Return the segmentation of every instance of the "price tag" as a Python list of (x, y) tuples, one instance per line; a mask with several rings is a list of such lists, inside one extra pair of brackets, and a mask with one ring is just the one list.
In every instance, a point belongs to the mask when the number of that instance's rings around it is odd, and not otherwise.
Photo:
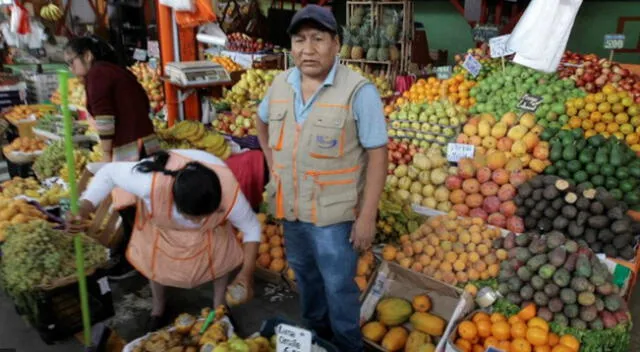
[(451, 143), (447, 144), (447, 160), (451, 162), (457, 162), (463, 158), (473, 158), (475, 150), (475, 146), (469, 144)]
[(139, 61), (146, 61), (147, 57), (147, 51), (143, 49), (135, 48), (133, 56), (134, 60)]
[(157, 58), (160, 57), (160, 53), (159, 42), (157, 41), (151, 41), (151, 40), (147, 42), (147, 48), (148, 56)]
[(543, 99), (542, 97), (528, 94), (525, 94), (521, 99), (517, 106), (517, 108), (518, 108), (524, 111), (531, 112), (535, 112), (538, 108), (541, 103), (542, 103)]
[(624, 47), (625, 35), (623, 34), (606, 34), (604, 37), (604, 49), (610, 50), (619, 49), (620, 49)]
[(452, 67), (450, 66), (437, 66), (439, 67), (435, 67), (435, 72), (438, 79), (443, 80), (448, 79), (451, 77), (452, 73)]
[(475, 77), (479, 74), (482, 68), (482, 64), (478, 61), (471, 54), (467, 54), (462, 66)]
[(507, 56), (516, 52), (507, 47), (507, 42), (509, 39), (510, 35), (506, 34), (508, 35), (504, 35), (492, 38), (489, 40), (490, 50), (490, 54), (492, 58), (497, 58)]
[(111, 291), (109, 283), (107, 277), (103, 277), (98, 280), (97, 281), (101, 294), (101, 295), (105, 295), (107, 293)]
[(157, 58), (153, 57), (151, 57), (148, 62), (149, 67), (152, 69), (156, 69), (158, 66), (158, 62)]
[(310, 331), (289, 325), (285, 324), (281, 324), (276, 327), (277, 341), (277, 345), (276, 352), (310, 352), (312, 347), (312, 336)]

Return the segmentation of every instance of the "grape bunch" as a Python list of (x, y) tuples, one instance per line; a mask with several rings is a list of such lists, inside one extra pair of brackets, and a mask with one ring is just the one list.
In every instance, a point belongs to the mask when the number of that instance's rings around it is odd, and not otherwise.
[[(39, 178), (44, 179), (60, 175), (64, 168), (66, 170), (66, 159), (64, 141), (56, 141), (47, 147), (41, 155), (37, 157), (32, 168)], [(77, 170), (83, 170), (86, 163), (90, 156), (90, 152), (88, 149), (75, 147), (74, 151), (74, 155), (76, 162), (76, 166)], [(67, 175), (69, 171), (65, 171), (63, 176)], [(76, 171), (76, 176), (81, 173)]]
[[(73, 275), (76, 271), (73, 237), (61, 231), (52, 229), (49, 223), (42, 221), (34, 221), (24, 224), (11, 226), (6, 229), (7, 238), (2, 248), (3, 256), (0, 266), (0, 273), (8, 291), (12, 293), (27, 292), (37, 286), (49, 284), (58, 279)], [(105, 262), (107, 258), (106, 249), (87, 237), (83, 237), (85, 267), (90, 268)]]

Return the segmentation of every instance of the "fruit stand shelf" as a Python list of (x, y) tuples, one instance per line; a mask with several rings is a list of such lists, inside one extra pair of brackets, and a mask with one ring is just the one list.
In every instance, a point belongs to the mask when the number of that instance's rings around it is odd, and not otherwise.
[(355, 63), (374, 64), (379, 64), (390, 65), (394, 63), (391, 61), (379, 61), (375, 60), (357, 59), (342, 59), (339, 61), (346, 63)]
[[(185, 86), (180, 84), (173, 81), (167, 76), (161, 76), (160, 79), (164, 81), (173, 85), (179, 89), (178, 96), (178, 100), (182, 103), (198, 89), (204, 89), (218, 87), (222, 87), (231, 86), (235, 84), (233, 77), (231, 81), (225, 82), (219, 82), (207, 83)], [(182, 92), (186, 90), (185, 94)]]

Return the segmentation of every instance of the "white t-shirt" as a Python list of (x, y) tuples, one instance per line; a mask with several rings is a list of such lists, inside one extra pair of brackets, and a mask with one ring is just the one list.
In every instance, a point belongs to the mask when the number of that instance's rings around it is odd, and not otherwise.
[[(109, 195), (114, 188), (120, 188), (142, 199), (147, 209), (151, 209), (151, 203), (152, 173), (142, 173), (133, 169), (139, 162), (115, 162), (105, 164), (97, 172), (80, 199), (90, 201), (95, 207)], [(244, 242), (260, 242), (261, 234), (261, 226), (249, 203), (243, 193), (239, 192), (228, 218), (232, 225), (244, 233)], [(173, 150), (171, 151), (192, 160), (215, 165), (226, 165), (223, 161), (215, 156), (206, 152), (198, 150)], [(191, 221), (180, 215), (174, 203), (172, 211), (174, 221), (184, 227), (197, 229), (202, 225)]]

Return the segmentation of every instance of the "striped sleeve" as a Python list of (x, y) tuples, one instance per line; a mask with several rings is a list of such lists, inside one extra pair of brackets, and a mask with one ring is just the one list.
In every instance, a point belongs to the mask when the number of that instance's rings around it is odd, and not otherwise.
[(108, 115), (95, 116), (96, 128), (100, 139), (108, 140), (113, 139), (115, 132), (115, 117)]

